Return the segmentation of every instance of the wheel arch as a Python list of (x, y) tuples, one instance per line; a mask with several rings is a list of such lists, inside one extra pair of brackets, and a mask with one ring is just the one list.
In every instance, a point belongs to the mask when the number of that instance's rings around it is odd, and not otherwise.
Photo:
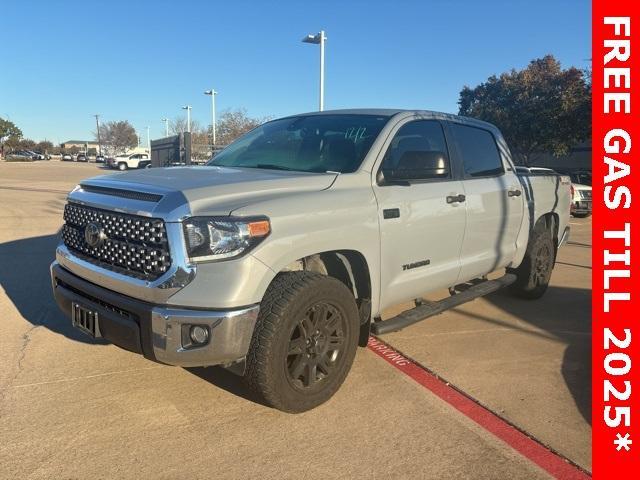
[(335, 278), (340, 281), (352, 291), (359, 311), (361, 328), (359, 343), (363, 347), (368, 340), (371, 315), (372, 283), (369, 265), (365, 256), (358, 250), (344, 249), (319, 252), (304, 256), (291, 262), (281, 269), (278, 273), (301, 270), (315, 272)]

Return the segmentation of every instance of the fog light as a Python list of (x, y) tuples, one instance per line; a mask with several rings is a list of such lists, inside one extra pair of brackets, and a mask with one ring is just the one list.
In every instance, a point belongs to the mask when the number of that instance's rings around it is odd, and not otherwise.
[(208, 328), (203, 326), (197, 325), (193, 325), (190, 330), (190, 338), (194, 344), (203, 344), (208, 341), (209, 333)]

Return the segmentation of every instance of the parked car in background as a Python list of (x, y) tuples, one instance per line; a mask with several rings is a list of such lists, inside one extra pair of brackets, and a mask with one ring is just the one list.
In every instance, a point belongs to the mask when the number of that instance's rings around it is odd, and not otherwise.
[(132, 154), (125, 154), (117, 156), (114, 158), (108, 158), (107, 165), (111, 168), (115, 168), (122, 171), (129, 169), (146, 168), (150, 166), (151, 162), (148, 153), (136, 153)]
[(82, 153), (77, 155), (75, 161), (80, 162), (88, 162), (88, 157), (86, 156), (87, 155)]
[(63, 153), (61, 159), (63, 161), (73, 161), (74, 159), (72, 154), (68, 153)]
[(95, 159), (95, 162), (98, 163), (105, 163), (106, 158), (102, 155), (97, 155)]
[(575, 217), (582, 218), (590, 216), (592, 212), (592, 186), (577, 183), (573, 183), (573, 177), (572, 177), (571, 191), (572, 195), (571, 210), (571, 214)]
[(36, 160), (36, 159), (33, 153), (25, 150), (17, 150), (12, 152), (7, 155), (7, 158), (12, 158), (15, 160), (29, 161)]
[(45, 156), (44, 155), (34, 151), (28, 150), (24, 150), (24, 152), (30, 155), (35, 160), (45, 160)]

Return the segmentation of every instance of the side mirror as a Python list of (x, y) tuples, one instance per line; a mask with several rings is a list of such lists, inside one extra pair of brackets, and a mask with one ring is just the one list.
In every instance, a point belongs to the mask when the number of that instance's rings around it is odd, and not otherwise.
[(405, 151), (398, 162), (397, 166), (393, 169), (385, 169), (381, 171), (386, 182), (430, 179), (445, 178), (449, 177), (449, 168), (447, 155), (443, 152), (437, 151)]

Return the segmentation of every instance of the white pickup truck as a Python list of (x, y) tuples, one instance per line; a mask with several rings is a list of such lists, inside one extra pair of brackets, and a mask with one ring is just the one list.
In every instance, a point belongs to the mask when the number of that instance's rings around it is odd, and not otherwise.
[[(60, 307), (80, 330), (161, 363), (184, 366), (223, 365), (241, 374), (266, 403), (289, 413), (309, 410), (330, 398), (343, 382), (353, 362), (357, 345), (365, 345), (371, 330), (377, 334), (399, 329), (504, 286), (523, 299), (540, 298), (547, 288), (559, 246), (569, 237), (570, 179), (554, 174), (516, 174), (508, 147), (496, 126), (470, 119), (430, 111), (371, 110), (330, 111), (298, 115), (271, 121), (246, 134), (214, 157), (207, 166), (142, 170), (84, 180), (68, 196), (60, 242), (51, 269), (54, 294)], [(425, 293), (449, 288), (451, 294), (434, 303), (416, 302), (416, 308), (381, 322), (381, 311), (399, 303), (420, 299)], [(500, 278), (488, 280), (487, 274), (502, 271)]]

